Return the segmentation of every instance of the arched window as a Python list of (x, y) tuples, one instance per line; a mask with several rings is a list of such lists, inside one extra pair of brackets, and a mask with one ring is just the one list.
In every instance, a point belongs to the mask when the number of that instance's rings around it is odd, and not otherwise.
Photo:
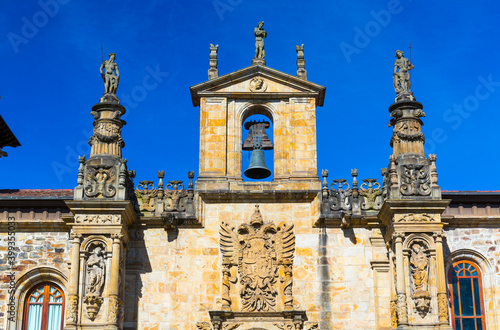
[(23, 326), (23, 330), (61, 330), (63, 326), (64, 294), (62, 290), (56, 285), (52, 283), (44, 283), (33, 288), (27, 296), (25, 304)]
[(453, 326), (455, 330), (467, 330), (471, 329), (475, 330), (486, 329), (485, 324), (481, 274), (478, 266), (469, 261), (462, 260), (456, 262), (450, 267), (449, 276), (449, 286), (451, 305), (451, 311), (453, 322)]

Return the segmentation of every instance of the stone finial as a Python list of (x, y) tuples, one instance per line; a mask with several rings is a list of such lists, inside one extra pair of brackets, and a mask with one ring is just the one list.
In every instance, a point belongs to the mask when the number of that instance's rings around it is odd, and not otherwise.
[(396, 102), (404, 100), (415, 100), (412, 93), (411, 88), (410, 75), (409, 70), (415, 68), (408, 58), (405, 58), (402, 51), (397, 50), (395, 55), (397, 59), (396, 59), (394, 64), (393, 81), (394, 87), (397, 94)]
[(120, 76), (117, 63), (113, 61), (117, 58), (115, 53), (110, 53), (108, 60), (103, 61), (100, 67), (100, 71), (104, 84), (104, 94), (100, 102), (106, 103), (107, 102), (116, 103), (120, 103), (116, 95), (117, 90), (119, 82)]
[(263, 224), (263, 218), (261, 213), (260, 212), (259, 206), (260, 205), (256, 204), (254, 213), (252, 215), (251, 220), (250, 222), (253, 227), (260, 226)]
[(307, 72), (305, 69), (304, 49), (304, 44), (300, 45), (302, 46), (296, 46), (297, 58), (297, 77), (303, 79), (303, 80), (307, 80)]
[(208, 76), (209, 80), (213, 79), (218, 77), (218, 70), (217, 68), (218, 62), (217, 58), (218, 48), (220, 46), (216, 45), (210, 44), (210, 54), (209, 63), (210, 67), (208, 71)]

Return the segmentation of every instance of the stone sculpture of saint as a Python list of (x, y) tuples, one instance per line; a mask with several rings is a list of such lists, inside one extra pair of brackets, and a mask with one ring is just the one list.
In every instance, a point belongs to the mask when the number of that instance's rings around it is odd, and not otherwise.
[[(116, 55), (115, 53), (109, 53), (109, 59), (104, 61), (101, 65), (100, 72), (104, 82), (104, 94), (116, 94), (120, 77), (117, 63), (114, 62)], [(104, 68), (104, 73), (103, 71)], [(116, 71), (116, 76), (115, 74)]]
[(87, 273), (86, 294), (96, 295), (100, 295), (104, 282), (105, 267), (104, 256), (104, 252), (101, 247), (97, 246), (89, 257), (87, 261)]
[(410, 261), (412, 273), (414, 289), (414, 293), (426, 292), (428, 285), (428, 259), (425, 253), (423, 247), (417, 243), (412, 246), (412, 253)]
[(257, 27), (254, 30), (255, 37), (256, 41), (255, 45), (256, 49), (255, 52), (255, 58), (258, 58), (263, 59), (265, 55), (264, 44), (264, 40), (267, 36), (267, 32), (263, 29), (264, 21), (260, 21), (262, 22), (259, 22)]
[(395, 55), (397, 59), (395, 60), (393, 78), (395, 91), (398, 94), (402, 92), (411, 92), (411, 87), (409, 70), (413, 69), (414, 67), (409, 60), (403, 56), (403, 51), (397, 50)]

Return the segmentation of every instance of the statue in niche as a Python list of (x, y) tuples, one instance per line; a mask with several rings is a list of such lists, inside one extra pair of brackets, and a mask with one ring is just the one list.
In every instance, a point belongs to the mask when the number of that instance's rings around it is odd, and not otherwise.
[(104, 282), (105, 269), (104, 252), (100, 246), (96, 246), (87, 261), (87, 276), (86, 295), (101, 295), (102, 289)]
[(398, 94), (402, 92), (411, 92), (411, 87), (409, 70), (414, 68), (413, 64), (408, 59), (403, 56), (403, 51), (397, 50), (395, 55), (397, 59), (395, 60), (393, 78), (395, 91)]
[(415, 309), (423, 319), (430, 310), (430, 302), (431, 298), (428, 289), (428, 267), (429, 261), (423, 245), (417, 242), (412, 245), (411, 250), (410, 266), (412, 279), (412, 295), (415, 305)]
[(254, 29), (254, 33), (256, 41), (255, 45), (256, 49), (255, 54), (255, 58), (258, 58), (263, 59), (265, 56), (264, 44), (264, 40), (267, 36), (267, 32), (263, 29), (264, 21), (260, 21), (262, 22), (259, 22), (257, 27)]
[[(110, 53), (108, 60), (103, 61), (100, 68), (100, 72), (104, 82), (104, 94), (116, 94), (120, 77), (117, 63), (114, 62), (116, 55), (115, 53)], [(103, 74), (103, 68), (105, 72)], [(116, 76), (115, 74), (116, 71)]]

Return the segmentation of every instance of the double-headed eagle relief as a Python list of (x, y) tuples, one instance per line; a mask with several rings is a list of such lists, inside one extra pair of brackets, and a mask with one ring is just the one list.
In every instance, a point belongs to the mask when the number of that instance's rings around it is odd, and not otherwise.
[(247, 312), (261, 311), (266, 312), (276, 311), (276, 298), (278, 294), (277, 285), (280, 267), (283, 267), (281, 282), (283, 283), (281, 293), (284, 298), (284, 309), (289, 310), (293, 309), (292, 286), (292, 269), (295, 247), (295, 238), (293, 230), (293, 224), (281, 223), (277, 226), (272, 223), (264, 223), (258, 204), (249, 223), (245, 223), (239, 226), (237, 230), (223, 221), (220, 226), (220, 246), (223, 258), (223, 309), (230, 310), (231, 301), (230, 296), (230, 283), (236, 283), (238, 279), (230, 277), (230, 269), (234, 266), (238, 266), (238, 275), (240, 283), (240, 294), (242, 301), (242, 311)]

